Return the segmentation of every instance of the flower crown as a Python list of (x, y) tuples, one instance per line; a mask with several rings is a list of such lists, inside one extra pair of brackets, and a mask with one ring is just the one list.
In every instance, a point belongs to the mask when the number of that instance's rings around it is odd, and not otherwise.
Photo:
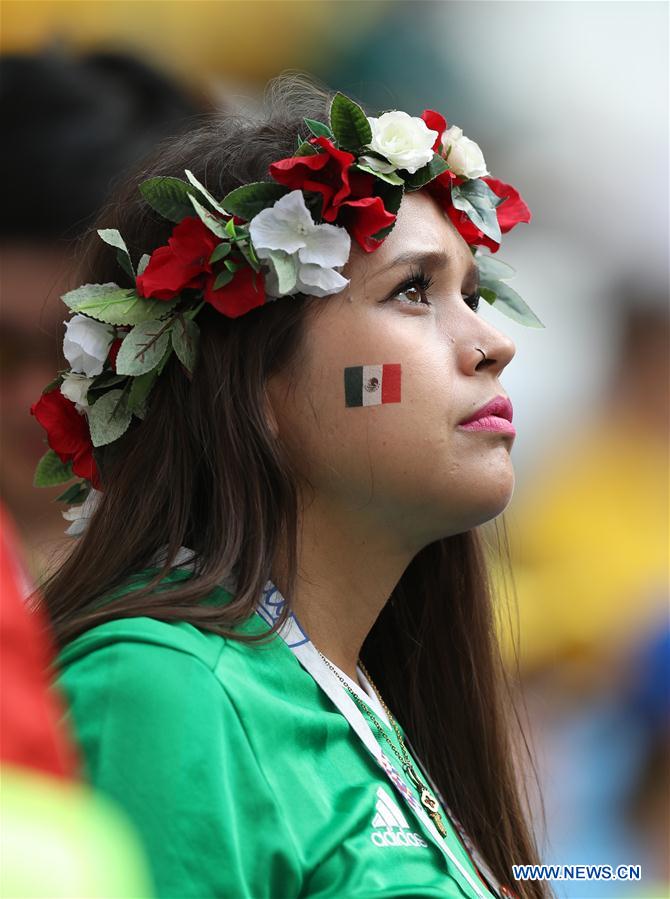
[(206, 303), (232, 319), (283, 296), (301, 294), (322, 297), (341, 291), (349, 282), (339, 273), (349, 258), (352, 237), (365, 252), (374, 252), (393, 229), (404, 192), (425, 188), (437, 200), (475, 255), (480, 275), (480, 296), (520, 323), (538, 328), (544, 326), (507, 282), (515, 270), (476, 249), (482, 245), (497, 253), (503, 233), (532, 217), (515, 188), (489, 176), (480, 147), (437, 112), (426, 109), (418, 118), (396, 109), (371, 118), (351, 99), (338, 92), (331, 101), (328, 124), (304, 118), (312, 137), (298, 142), (294, 155), (269, 164), (269, 180), (242, 185), (219, 201), (186, 169), (186, 180), (157, 176), (139, 184), (143, 199), (166, 220), (176, 223), (167, 244), (140, 258), (136, 268), (118, 229), (99, 229), (100, 238), (116, 250), (117, 262), (134, 285), (131, 289), (114, 283), (84, 285), (61, 296), (73, 315), (66, 324), (63, 351), (71, 369), (60, 371), (30, 410), (47, 432), (48, 449), (36, 467), (34, 486), (51, 486), (80, 478), (56, 500), (75, 504), (63, 517), (74, 522), (66, 533), (78, 534), (102, 488), (93, 450), (121, 438), (134, 418), (144, 419), (149, 395), (173, 351), (190, 378), (196, 364), (199, 334), (196, 316)]

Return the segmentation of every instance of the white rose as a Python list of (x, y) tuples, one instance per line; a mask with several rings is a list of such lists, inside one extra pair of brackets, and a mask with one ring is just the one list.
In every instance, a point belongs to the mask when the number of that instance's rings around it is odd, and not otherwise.
[(73, 371), (91, 377), (101, 374), (113, 337), (113, 330), (110, 325), (97, 321), (80, 314), (75, 314), (69, 321), (65, 322), (66, 330), (63, 346), (64, 355), (69, 362)]
[(380, 153), (391, 165), (391, 169), (377, 168), (377, 170), (388, 173), (394, 169), (402, 169), (412, 174), (432, 160), (433, 154), (432, 147), (439, 132), (429, 129), (422, 117), (414, 117), (403, 111), (392, 111), (383, 114), (379, 117), (367, 117), (372, 130), (372, 139), (367, 146), (370, 150)]
[(94, 378), (73, 372), (67, 372), (60, 386), (60, 390), (63, 395), (75, 403), (78, 412), (82, 412), (84, 408), (88, 406), (87, 397), (87, 392), (94, 379)]
[(446, 155), (448, 151), (447, 163), (452, 171), (458, 175), (467, 179), (473, 179), (480, 178), (489, 174), (482, 152), (477, 143), (464, 136), (462, 130), (456, 126), (452, 126), (442, 134), (442, 145)]

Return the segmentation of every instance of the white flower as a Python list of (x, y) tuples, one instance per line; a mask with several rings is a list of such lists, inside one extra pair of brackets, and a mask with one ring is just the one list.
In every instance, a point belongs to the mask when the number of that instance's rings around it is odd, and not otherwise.
[(316, 224), (313, 220), (301, 190), (293, 190), (283, 196), (271, 207), (264, 209), (250, 220), (249, 232), (257, 257), (269, 263), (270, 271), (265, 280), (266, 292), (272, 296), (281, 296), (298, 292), (318, 296), (324, 296), (339, 292), (350, 282), (336, 271), (347, 262), (350, 253), (351, 239), (345, 228), (326, 223)]
[(442, 134), (442, 145), (446, 154), (448, 150), (447, 163), (451, 170), (458, 175), (468, 179), (480, 178), (489, 174), (482, 152), (478, 144), (463, 135), (462, 129), (456, 126), (452, 126)]
[(412, 174), (432, 160), (433, 156), (432, 147), (439, 132), (429, 129), (422, 117), (414, 117), (403, 111), (393, 111), (382, 114), (379, 118), (367, 117), (372, 130), (372, 140), (367, 146), (371, 150), (379, 153), (387, 159), (392, 168), (378, 168), (380, 161), (376, 159), (376, 165), (369, 163), (370, 157), (363, 157), (368, 165), (386, 174), (396, 169), (402, 169)]
[(88, 520), (92, 517), (99, 503), (102, 496), (102, 492), (95, 489), (91, 488), (83, 504), (72, 506), (66, 511), (62, 512), (63, 518), (73, 523), (64, 531), (67, 535), (76, 537), (81, 535), (85, 530), (88, 524)]
[(82, 412), (84, 408), (88, 406), (87, 397), (87, 392), (94, 379), (94, 378), (73, 372), (67, 372), (60, 386), (60, 390), (63, 395), (75, 403), (78, 412)]
[(70, 363), (73, 372), (81, 373), (91, 378), (101, 373), (113, 336), (113, 330), (111, 326), (77, 313), (69, 321), (65, 322), (66, 330), (63, 346), (64, 355)]

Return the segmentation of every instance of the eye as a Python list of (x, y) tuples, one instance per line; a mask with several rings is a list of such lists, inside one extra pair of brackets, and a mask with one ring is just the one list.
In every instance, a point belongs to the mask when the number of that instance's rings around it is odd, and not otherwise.
[[(429, 289), (433, 282), (433, 278), (428, 276), (422, 268), (412, 272), (410, 278), (401, 284), (389, 299), (394, 299), (404, 294), (417, 296), (419, 291), (425, 295)], [(427, 299), (424, 303), (420, 300), (402, 301), (406, 305), (414, 305), (418, 306), (423, 305), (432, 305)]]

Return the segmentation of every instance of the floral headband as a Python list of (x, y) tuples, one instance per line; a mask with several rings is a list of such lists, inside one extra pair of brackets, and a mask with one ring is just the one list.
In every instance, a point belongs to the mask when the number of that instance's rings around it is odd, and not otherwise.
[(144, 419), (151, 390), (173, 351), (190, 378), (196, 364), (199, 334), (196, 316), (206, 303), (233, 319), (280, 297), (299, 294), (323, 297), (341, 291), (349, 282), (339, 273), (349, 258), (352, 237), (365, 252), (374, 252), (393, 229), (404, 192), (425, 189), (438, 201), (476, 257), (480, 276), (480, 296), (516, 321), (534, 327), (544, 326), (507, 282), (515, 270), (476, 249), (484, 246), (497, 253), (503, 233), (532, 216), (515, 188), (489, 176), (480, 147), (437, 112), (426, 109), (419, 118), (397, 110), (371, 118), (352, 100), (338, 92), (331, 101), (328, 124), (304, 118), (312, 137), (299, 141), (293, 156), (269, 164), (269, 180), (242, 185), (219, 201), (187, 170), (186, 179), (154, 177), (139, 185), (144, 201), (175, 226), (167, 244), (140, 258), (136, 269), (119, 230), (101, 229), (98, 236), (116, 250), (117, 262), (134, 285), (131, 289), (114, 283), (86, 284), (61, 296), (73, 315), (66, 324), (63, 351), (71, 369), (60, 371), (30, 410), (47, 432), (48, 449), (36, 467), (34, 486), (51, 486), (80, 478), (56, 500), (75, 504), (62, 515), (73, 523), (65, 533), (80, 534), (102, 488), (93, 449), (114, 442), (125, 433), (133, 417)]

